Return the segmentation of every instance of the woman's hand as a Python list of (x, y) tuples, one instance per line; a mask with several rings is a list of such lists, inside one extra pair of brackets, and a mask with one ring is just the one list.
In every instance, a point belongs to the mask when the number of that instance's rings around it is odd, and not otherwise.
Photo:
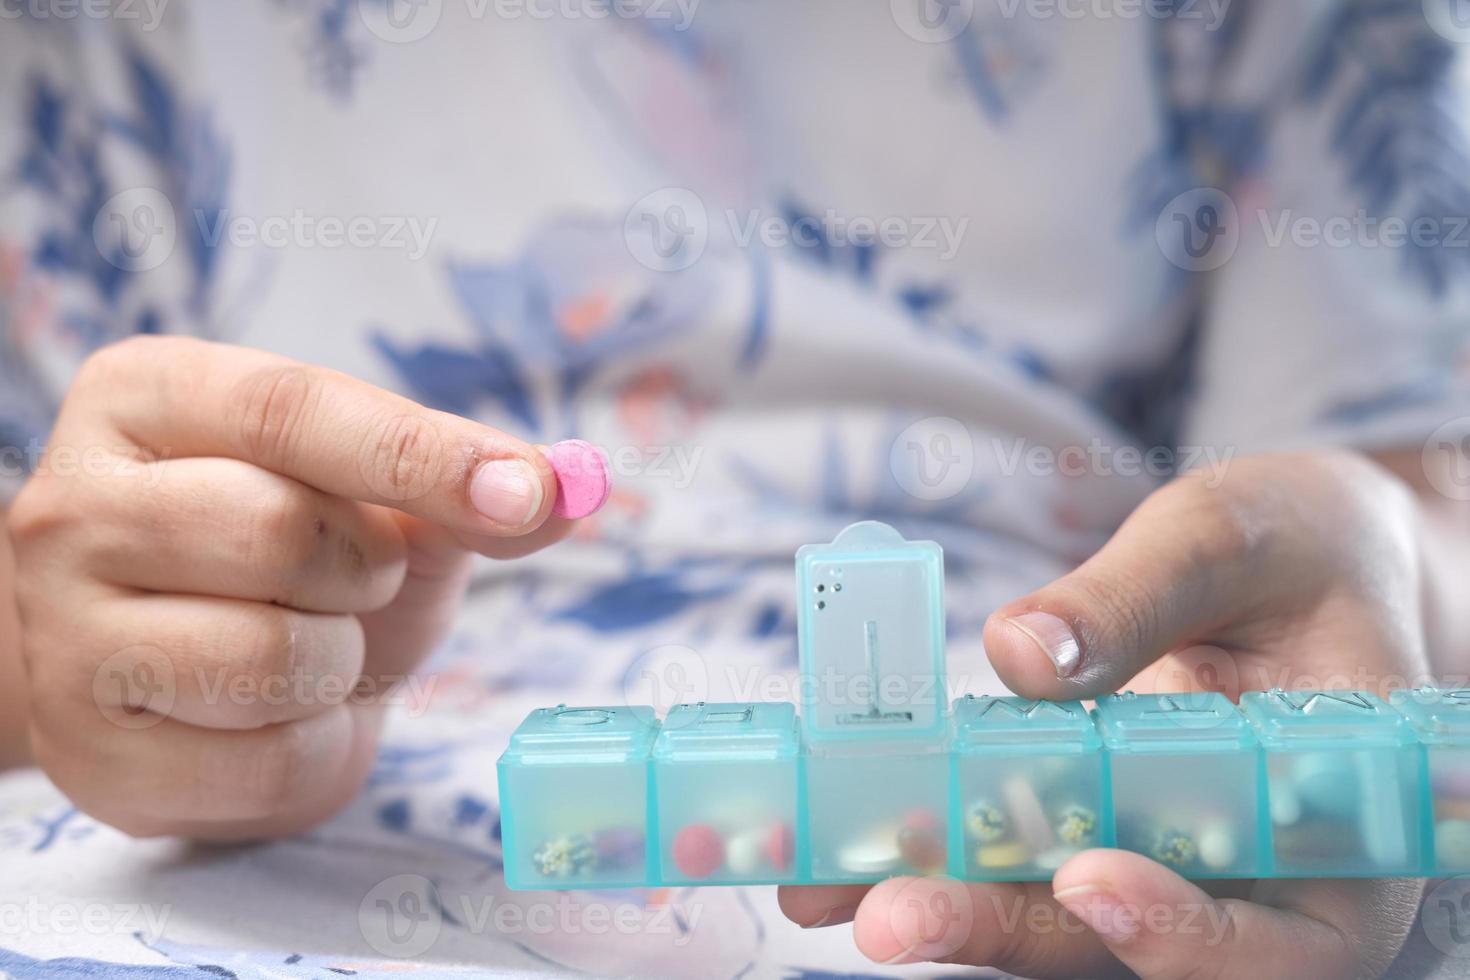
[(550, 518), (558, 484), (548, 463), (535, 447), (474, 422), (428, 409), (344, 375), (249, 349), (174, 338), (144, 338), (103, 349), (83, 366), (65, 401), (42, 464), (9, 510), (31, 709), (30, 735), (35, 759), (79, 808), (127, 832), (232, 839), (291, 833), (325, 819), (352, 798), (370, 770), (387, 692), (441, 639), (463, 595), (471, 551), (503, 559), (525, 555), (564, 536), (571, 522)]
[[(995, 612), (985, 627), (985, 647), (1003, 682), (1030, 699), (1091, 699), (1127, 686), (1140, 690), (1213, 689), (1237, 699), (1241, 691), (1278, 686), (1385, 690), (1426, 679), (1420, 522), (1414, 498), (1404, 484), (1367, 460), (1344, 453), (1237, 459), (1213, 490), (1201, 475), (1180, 477), (1148, 498), (1095, 556), (1062, 579)], [(1422, 885), (1405, 879), (1231, 882), (1211, 894), (1146, 858), (1117, 850), (1091, 850), (1071, 858), (1048, 884), (965, 883), (943, 878), (896, 878), (874, 886), (785, 888), (780, 901), (788, 917), (807, 926), (852, 921), (859, 949), (878, 962), (940, 961), (992, 966), (1027, 977), (1082, 977), (1136, 973), (1148, 979), (1243, 976), (1299, 980), (1377, 977), (1390, 965), (1414, 921)]]

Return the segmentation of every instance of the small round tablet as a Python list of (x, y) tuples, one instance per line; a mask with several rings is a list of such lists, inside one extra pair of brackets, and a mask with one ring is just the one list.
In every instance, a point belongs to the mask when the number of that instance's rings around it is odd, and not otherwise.
[(557, 476), (558, 490), (552, 512), (555, 516), (577, 519), (592, 515), (605, 504), (610, 493), (611, 483), (607, 460), (597, 447), (585, 441), (573, 439), (559, 442), (548, 447), (544, 452)]
[(891, 833), (875, 835), (855, 841), (840, 849), (837, 855), (837, 862), (844, 872), (863, 875), (879, 875), (889, 873), (900, 864), (902, 857), (896, 839), (896, 834)]
[(674, 864), (681, 874), (689, 878), (698, 879), (707, 878), (717, 872), (725, 862), (725, 842), (719, 833), (711, 826), (697, 823), (686, 826), (675, 835), (671, 847)]

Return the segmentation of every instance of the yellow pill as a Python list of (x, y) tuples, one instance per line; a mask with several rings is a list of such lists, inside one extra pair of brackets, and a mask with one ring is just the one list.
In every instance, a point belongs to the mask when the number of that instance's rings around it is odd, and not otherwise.
[(1025, 845), (1018, 841), (1010, 841), (977, 848), (976, 855), (977, 864), (983, 867), (993, 868), (1012, 867), (1025, 863), (1030, 855)]

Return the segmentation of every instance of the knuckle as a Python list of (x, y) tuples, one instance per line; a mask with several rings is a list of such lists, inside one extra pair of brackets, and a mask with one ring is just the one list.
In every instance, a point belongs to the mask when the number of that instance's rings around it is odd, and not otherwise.
[(300, 795), (305, 779), (310, 778), (308, 749), (304, 727), (294, 723), (286, 723), (271, 729), (255, 754), (254, 801), (260, 809), (260, 816), (275, 814), (287, 808)]
[(1186, 476), (1157, 491), (1154, 503), (1166, 511), (1166, 518), (1188, 533), (1181, 536), (1181, 541), (1188, 542), (1193, 558), (1217, 567), (1248, 565), (1261, 549), (1268, 528), (1250, 517), (1255, 508), (1251, 500), (1222, 488), (1210, 488), (1199, 476)]
[(267, 684), (290, 679), (298, 664), (301, 641), (301, 633), (294, 613), (281, 609), (269, 609), (261, 616), (250, 644), (241, 658), (238, 670), (253, 682), (255, 690), (262, 690)]
[(424, 418), (405, 415), (392, 418), (368, 437), (364, 455), (365, 474), (374, 490), (389, 499), (404, 500), (419, 496), (426, 492), (436, 478), (440, 457), (441, 440), (435, 426)]
[(111, 388), (119, 383), (125, 383), (137, 377), (139, 370), (163, 363), (177, 365), (184, 359), (194, 357), (209, 344), (195, 338), (153, 335), (134, 335), (99, 348), (87, 357), (80, 366), (73, 383), (74, 388), (89, 389), (95, 387)]
[(18, 552), (33, 541), (46, 536), (65, 522), (65, 513), (58, 505), (57, 496), (45, 477), (35, 477), (27, 482), (13, 501), (5, 517), (5, 529)]
[(315, 395), (310, 373), (300, 365), (264, 367), (252, 372), (239, 382), (231, 396), (233, 407), (238, 412), (242, 446), (253, 460), (288, 461), (301, 434), (309, 423)]
[(252, 563), (263, 577), (268, 588), (294, 584), (315, 564), (328, 531), (327, 523), (320, 513), (312, 494), (299, 488), (278, 483), (256, 496), (254, 513), (247, 521), (245, 532), (246, 549), (252, 552)]
[(147, 336), (134, 336), (99, 348), (87, 357), (80, 366), (74, 382), (75, 386), (84, 388), (116, 382), (124, 374), (132, 371), (134, 366), (157, 351), (159, 345), (167, 342), (164, 338)]

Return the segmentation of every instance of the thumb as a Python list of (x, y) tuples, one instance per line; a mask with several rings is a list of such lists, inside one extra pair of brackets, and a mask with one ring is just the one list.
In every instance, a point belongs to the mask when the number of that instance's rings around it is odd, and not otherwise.
[(1216, 899), (1168, 869), (1134, 853), (1094, 849), (1075, 856), (1058, 871), (1053, 882), (1055, 900), (1090, 928), (1122, 963), (1145, 980), (1190, 977), (1250, 977), (1254, 980), (1337, 980), (1360, 975), (1359, 958), (1344, 931), (1301, 912), (1284, 910), (1233, 899)]
[(1273, 536), (1253, 530), (1248, 519), (1232, 505), (1225, 489), (1208, 489), (1199, 477), (1185, 477), (1166, 486), (1142, 503), (1103, 548), (1076, 569), (1045, 588), (1001, 608), (990, 617), (984, 632), (984, 649), (1007, 687), (1026, 697), (1057, 700), (1093, 698), (1119, 689), (1141, 670), (1170, 650), (1198, 641), (1216, 638), (1248, 612), (1258, 617), (1263, 595), (1280, 602), (1284, 588), (1268, 579), (1281, 562)]

